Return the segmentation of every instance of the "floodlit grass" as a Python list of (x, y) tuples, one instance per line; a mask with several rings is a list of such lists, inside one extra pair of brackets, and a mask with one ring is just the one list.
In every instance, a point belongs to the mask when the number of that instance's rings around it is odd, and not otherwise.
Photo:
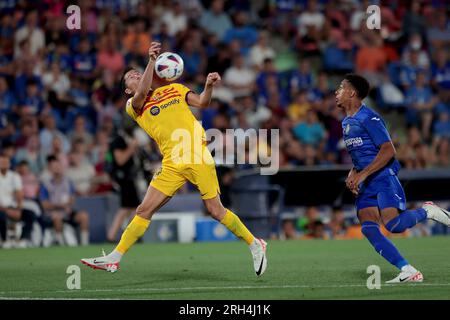
[[(88, 268), (80, 263), (80, 258), (99, 256), (103, 247), (107, 252), (113, 248), (110, 244), (71, 248), (64, 247), (0, 250), (0, 298), (35, 298), (156, 299), (222, 299), (226, 300), (303, 299), (450, 299), (450, 237), (429, 237), (431, 238), (394, 239), (395, 243), (406, 258), (424, 274), (424, 284), (382, 285), (381, 290), (369, 290), (366, 286), (368, 275), (365, 271), (369, 265), (380, 265), (382, 282), (397, 276), (397, 270), (381, 258), (365, 240), (346, 241), (269, 241), (267, 272), (260, 278), (255, 277), (250, 252), (242, 242), (178, 244), (137, 244), (130, 250), (121, 263), (121, 269), (114, 274)], [(81, 270), (81, 290), (68, 290), (65, 283), (70, 275), (66, 273), (68, 265), (78, 265)]]

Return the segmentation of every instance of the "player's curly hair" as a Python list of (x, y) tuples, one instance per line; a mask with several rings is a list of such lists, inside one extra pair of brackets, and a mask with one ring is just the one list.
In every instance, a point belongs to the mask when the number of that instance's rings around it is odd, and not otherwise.
[(344, 76), (344, 79), (348, 81), (353, 87), (356, 91), (358, 96), (361, 100), (365, 98), (368, 95), (370, 88), (369, 82), (363, 77), (357, 74), (351, 73), (349, 73)]

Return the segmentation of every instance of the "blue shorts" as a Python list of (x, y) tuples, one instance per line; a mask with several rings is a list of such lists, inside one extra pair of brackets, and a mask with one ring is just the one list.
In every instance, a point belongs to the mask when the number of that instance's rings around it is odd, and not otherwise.
[(364, 181), (360, 189), (358, 197), (356, 199), (356, 205), (357, 211), (364, 208), (371, 207), (377, 207), (381, 210), (392, 207), (396, 208), (402, 211), (406, 210), (406, 197), (402, 186), (396, 175), (388, 175), (384, 174)]

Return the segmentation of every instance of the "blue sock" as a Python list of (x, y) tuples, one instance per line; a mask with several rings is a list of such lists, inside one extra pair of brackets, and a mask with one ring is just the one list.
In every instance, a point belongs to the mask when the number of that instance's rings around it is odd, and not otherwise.
[(387, 230), (393, 233), (400, 233), (405, 231), (405, 230), (414, 226), (418, 223), (423, 221), (427, 218), (426, 211), (422, 208), (414, 210), (408, 210), (401, 213), (398, 216), (391, 220), (385, 225)]
[(378, 224), (370, 221), (366, 221), (361, 224), (361, 231), (369, 241), (377, 252), (390, 263), (400, 269), (404, 266), (409, 264), (401, 255), (393, 243), (382, 234)]

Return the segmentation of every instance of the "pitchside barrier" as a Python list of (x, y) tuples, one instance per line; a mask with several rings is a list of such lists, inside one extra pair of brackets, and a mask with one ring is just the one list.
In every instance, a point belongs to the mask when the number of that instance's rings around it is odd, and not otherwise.
[[(309, 206), (339, 206), (352, 205), (354, 201), (352, 194), (345, 188), (345, 182), (350, 166), (328, 166), (326, 167), (311, 167), (298, 169), (280, 170), (277, 174), (270, 176), (261, 176), (258, 169), (238, 172), (230, 193), (232, 203), (231, 207), (257, 236), (268, 238), (270, 235), (279, 233), (280, 229), (281, 217), (284, 207)], [(154, 217), (151, 226), (143, 238), (143, 242), (230, 241), (236, 239), (231, 233), (218, 223), (205, 215), (202, 201), (198, 193), (176, 194)], [(401, 170), (399, 178), (405, 189), (408, 202), (413, 202), (429, 200), (436, 201), (450, 201), (450, 168), (444, 169), (422, 170)], [(75, 206), (88, 212), (90, 216), (91, 243), (99, 243), (106, 241), (106, 233), (119, 207), (119, 201), (116, 194), (101, 195), (77, 198)]]

